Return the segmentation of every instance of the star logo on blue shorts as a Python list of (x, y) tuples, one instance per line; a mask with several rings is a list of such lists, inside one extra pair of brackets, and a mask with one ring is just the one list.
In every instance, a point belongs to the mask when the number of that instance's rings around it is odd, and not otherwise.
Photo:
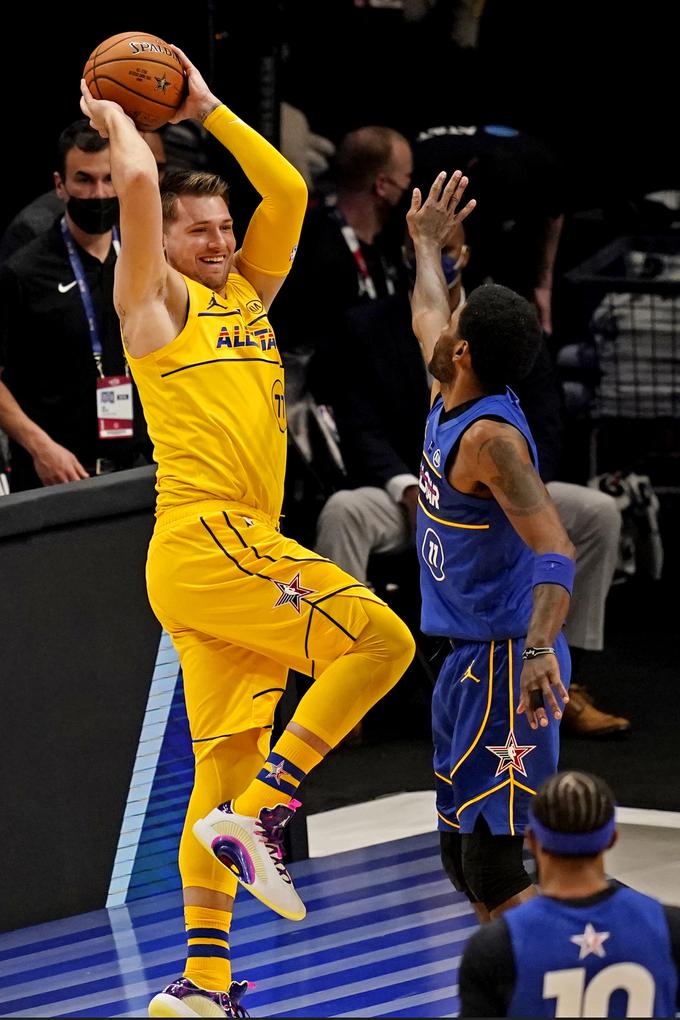
[(523, 761), (523, 757), (535, 749), (536, 745), (518, 745), (513, 730), (510, 730), (505, 745), (497, 746), (486, 746), (486, 749), (499, 758), (498, 768), (494, 776), (498, 776), (511, 767), (516, 768), (518, 772), (526, 777), (527, 775)]

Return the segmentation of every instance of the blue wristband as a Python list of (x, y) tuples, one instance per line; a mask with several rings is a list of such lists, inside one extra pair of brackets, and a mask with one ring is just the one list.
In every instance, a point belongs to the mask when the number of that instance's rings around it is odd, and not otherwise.
[(563, 555), (555, 553), (547, 553), (536, 557), (532, 581), (532, 588), (540, 584), (558, 584), (565, 588), (571, 597), (575, 572), (575, 564), (573, 560)]

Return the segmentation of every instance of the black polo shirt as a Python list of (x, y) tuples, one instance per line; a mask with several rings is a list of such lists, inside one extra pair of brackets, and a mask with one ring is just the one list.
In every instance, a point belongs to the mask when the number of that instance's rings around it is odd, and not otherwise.
[[(0, 365), (4, 368), (2, 379), (25, 413), (56, 442), (70, 450), (92, 475), (98, 458), (104, 458), (115, 470), (134, 466), (138, 462), (150, 462), (151, 449), (139, 400), (135, 390), (135, 435), (132, 439), (99, 440), (96, 407), (97, 371), (84, 307), (57, 221), (54, 226), (15, 253), (0, 269)], [(77, 246), (100, 330), (103, 373), (109, 376), (125, 373), (124, 351), (113, 301), (113, 284), (116, 255), (113, 244), (104, 263)], [(40, 485), (29, 454), (14, 442), (10, 442), (13, 492)]]

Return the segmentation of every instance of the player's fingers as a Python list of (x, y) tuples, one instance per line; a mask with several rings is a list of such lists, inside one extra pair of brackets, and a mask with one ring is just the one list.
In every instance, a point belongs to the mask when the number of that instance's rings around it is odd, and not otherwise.
[(413, 189), (411, 201), (411, 205), (409, 211), (411, 213), (415, 213), (420, 209), (422, 202), (422, 198), (420, 190), (417, 187)]
[(545, 711), (543, 693), (540, 689), (532, 689), (529, 693), (529, 703), (534, 721), (533, 729), (539, 726), (544, 727), (548, 725), (548, 719)]
[(193, 69), (194, 66), (186, 55), (179, 47), (174, 44), (169, 44), (171, 49), (176, 53), (186, 70)]
[(471, 199), (462, 210), (456, 213), (456, 221), (461, 222), (473, 211), (477, 204), (475, 199)]
[(561, 677), (558, 677), (552, 681), (553, 686), (557, 694), (563, 703), (566, 704), (569, 700), (569, 695), (567, 690), (564, 686), (562, 682)]
[(432, 199), (434, 202), (438, 201), (441, 194), (443, 184), (447, 176), (445, 171), (441, 171), (435, 178), (429, 192), (428, 199)]
[(559, 720), (562, 714), (552, 689), (551, 682), (551, 675), (549, 672), (541, 681), (542, 691), (543, 697), (555, 719)]
[(461, 179), (463, 173), (459, 170), (455, 170), (443, 190), (441, 196), (442, 200), (447, 207), (448, 208), (454, 199), (455, 194), (458, 189)]
[(89, 100), (93, 98), (90, 91), (84, 78), (80, 81), (80, 88), (82, 96), (87, 100)]
[(453, 187), (449, 195), (447, 195), (448, 205), (454, 209), (461, 200), (469, 181), (468, 177), (463, 175), (461, 171), (457, 171), (454, 175), (455, 181), (452, 178)]
[(517, 710), (518, 714), (525, 714), (528, 724), (532, 729), (536, 729), (538, 725), (534, 709), (531, 696), (533, 692), (521, 693), (520, 701)]

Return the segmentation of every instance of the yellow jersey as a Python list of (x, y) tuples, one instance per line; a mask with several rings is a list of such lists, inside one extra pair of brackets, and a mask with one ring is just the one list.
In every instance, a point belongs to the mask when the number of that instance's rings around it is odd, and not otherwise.
[(130, 368), (139, 391), (157, 465), (157, 517), (191, 504), (221, 501), (249, 506), (277, 523), (281, 509), (287, 446), (283, 366), (271, 325), (257, 293), (244, 277), (234, 273), (228, 276), (225, 299), (185, 276), (189, 298), (188, 320), (180, 334), (165, 347), (139, 358), (129, 358)]

